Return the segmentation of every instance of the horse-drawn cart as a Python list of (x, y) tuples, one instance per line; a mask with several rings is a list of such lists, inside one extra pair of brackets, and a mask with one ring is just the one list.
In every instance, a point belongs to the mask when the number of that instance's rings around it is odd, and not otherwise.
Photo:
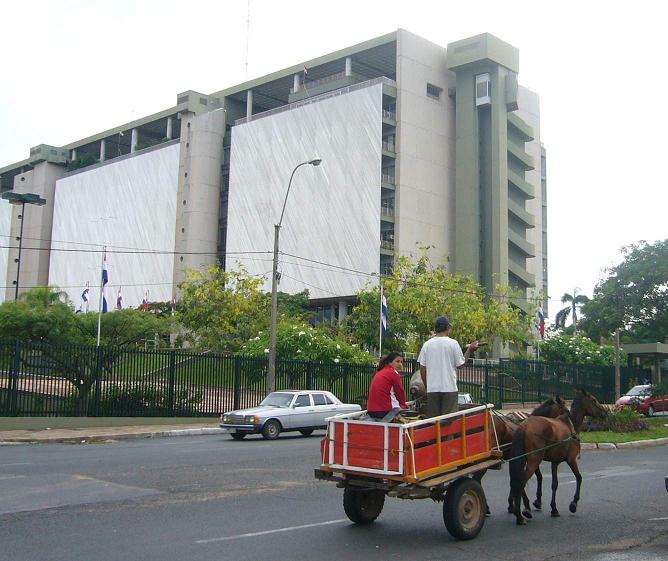
[(479, 479), (487, 469), (499, 469), (502, 463), (501, 453), (494, 449), (493, 425), (490, 412), (493, 405), (482, 405), (447, 415), (405, 423), (387, 423), (364, 419), (364, 412), (336, 416), (328, 420), (327, 434), (322, 442), (322, 465), (314, 471), (316, 478), (336, 482), (344, 491), (343, 502), (345, 513), (351, 521), (360, 524), (370, 524), (380, 515), (386, 496), (404, 499), (417, 499), (430, 498), (435, 501), (443, 501), (443, 516), (445, 525), (450, 534), (459, 539), (472, 539), (479, 533), (485, 521), (486, 499)]

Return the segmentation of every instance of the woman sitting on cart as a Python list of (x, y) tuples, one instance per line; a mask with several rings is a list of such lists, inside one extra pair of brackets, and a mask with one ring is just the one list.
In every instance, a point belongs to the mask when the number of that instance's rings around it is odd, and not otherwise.
[(377, 371), (372, 380), (370, 387), (367, 406), (367, 412), (370, 417), (377, 419), (381, 419), (394, 409), (408, 409), (406, 402), (406, 397), (399, 371), (403, 369), (403, 359), (401, 353), (397, 352), (390, 352), (386, 356), (382, 357), (378, 365)]

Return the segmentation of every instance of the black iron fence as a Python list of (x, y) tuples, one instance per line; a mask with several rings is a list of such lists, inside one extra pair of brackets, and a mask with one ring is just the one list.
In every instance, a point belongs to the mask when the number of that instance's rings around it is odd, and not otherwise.
[[(266, 395), (267, 359), (173, 350), (146, 350), (68, 345), (53, 345), (0, 340), (0, 416), (215, 416), (225, 411), (254, 406)], [(470, 393), (477, 403), (535, 402), (555, 393), (571, 398), (574, 387), (584, 387), (606, 402), (614, 401), (614, 368), (515, 361), (502, 361), (498, 364), (484, 363), (466, 366), (458, 371), (459, 390)], [(375, 370), (372, 366), (340, 363), (277, 360), (276, 387), (280, 389), (319, 389), (331, 391), (345, 402), (355, 402), (365, 405), (369, 386)], [(626, 389), (633, 377), (641, 381), (646, 375), (645, 371), (624, 369), (622, 375), (622, 389)], [(404, 382), (408, 394), (410, 376), (417, 368), (416, 362), (407, 360)]]

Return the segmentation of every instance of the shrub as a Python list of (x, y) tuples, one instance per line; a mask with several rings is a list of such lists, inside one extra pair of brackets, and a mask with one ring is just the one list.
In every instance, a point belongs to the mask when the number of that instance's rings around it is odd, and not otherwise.
[[(548, 362), (560, 362), (576, 364), (601, 365), (605, 365), (610, 366), (615, 364), (615, 348), (611, 345), (599, 345), (587, 338), (582, 336), (572, 336), (564, 334), (547, 338), (541, 345), (541, 359)], [(623, 365), (626, 361), (626, 355), (622, 352), (619, 357)]]
[(631, 432), (635, 432), (649, 430), (649, 425), (647, 421), (635, 411), (632, 408), (612, 409), (605, 418), (593, 419), (587, 428), (588, 431), (608, 431), (624, 433)]

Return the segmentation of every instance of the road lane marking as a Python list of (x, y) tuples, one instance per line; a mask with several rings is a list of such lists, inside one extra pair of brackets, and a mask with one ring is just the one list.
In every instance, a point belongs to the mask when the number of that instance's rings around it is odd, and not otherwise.
[(14, 479), (17, 478), (24, 478), (27, 476), (23, 475), (13, 474), (1, 475), (0, 473), (0, 480)]
[(310, 528), (343, 523), (348, 521), (348, 519), (340, 519), (323, 522), (289, 527), (288, 527), (258, 532), (242, 534), (231, 536), (214, 538), (201, 540), (198, 540), (194, 543), (205, 544), (217, 542), (226, 541), (243, 538), (255, 537), (277, 533), (286, 532)]
[(14, 463), (8, 463), (0, 464), (0, 468), (13, 466), (17, 466), (32, 465), (32, 462), (18, 462)]
[(668, 520), (668, 517), (659, 517), (657, 518), (653, 518), (647, 519), (650, 521), (664, 521)]

